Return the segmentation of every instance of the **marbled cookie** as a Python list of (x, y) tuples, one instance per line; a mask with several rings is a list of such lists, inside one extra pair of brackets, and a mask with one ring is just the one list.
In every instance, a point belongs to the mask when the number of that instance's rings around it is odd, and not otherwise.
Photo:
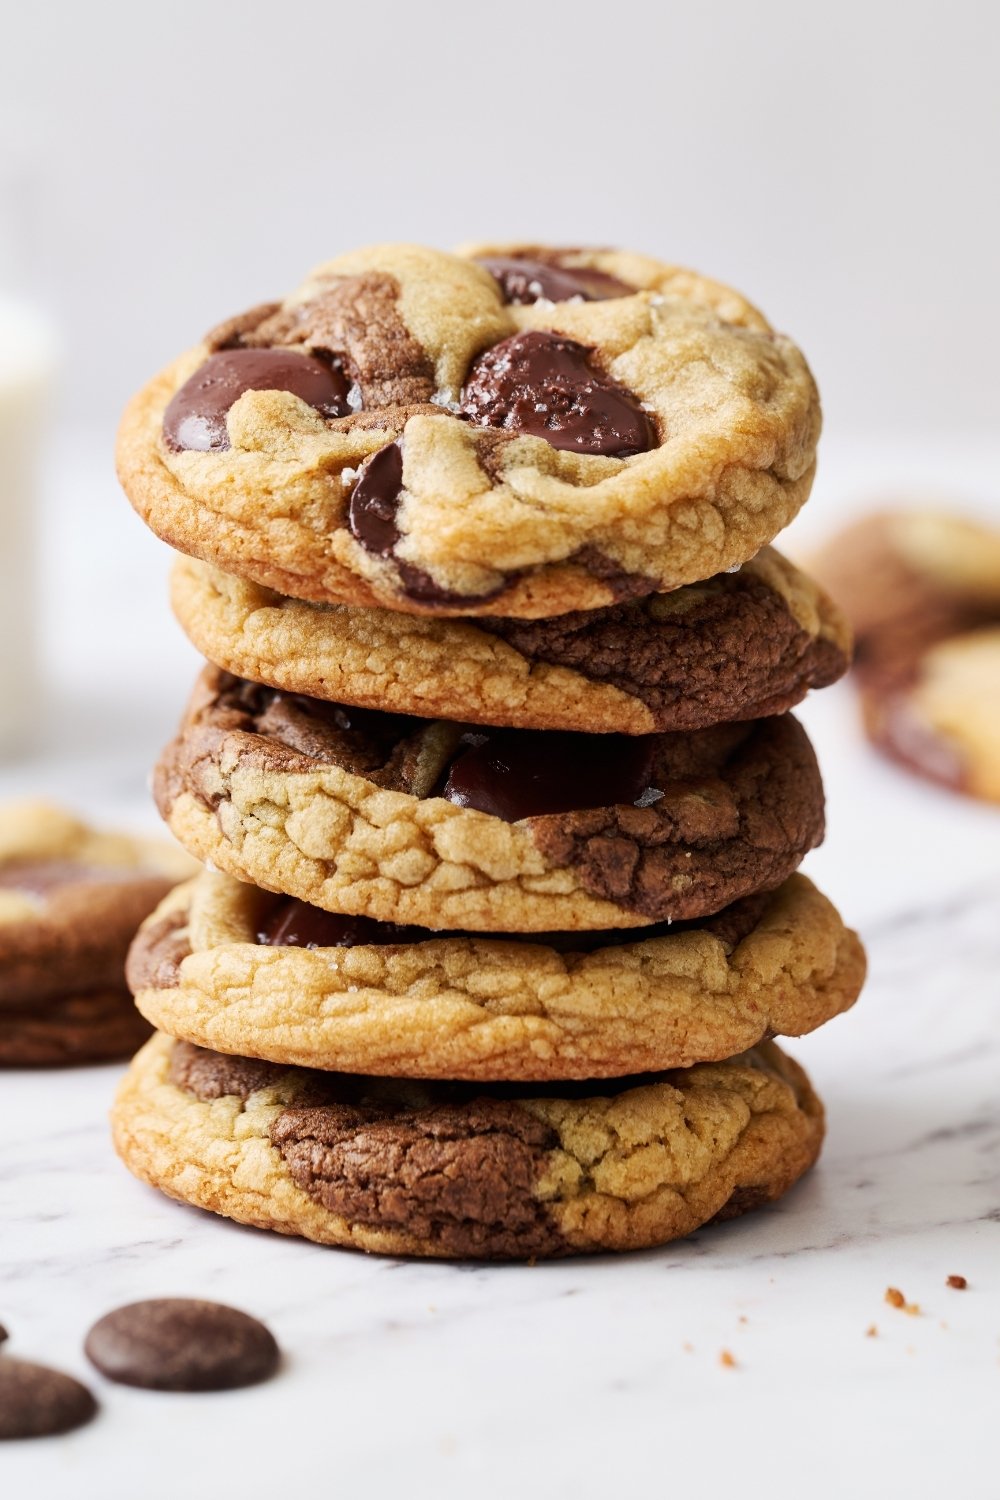
[(1000, 802), (1000, 627), (996, 625), (951, 636), (923, 650), (905, 673), (860, 679), (865, 724), (872, 741), (896, 761), (934, 781), (983, 800)]
[(857, 629), (856, 671), (866, 729), (874, 744), (909, 769), (952, 788), (986, 800), (1000, 801), (1000, 529), (948, 514), (914, 511), (877, 515), (857, 523), (831, 540), (816, 561), (821, 574), (846, 608)]
[[(220, 326), (142, 389), (125, 414), (118, 442), (118, 474), (137, 512), (172, 546), (290, 597), (436, 614), (533, 618), (596, 608), (709, 577), (750, 558), (791, 520), (810, 492), (820, 421), (816, 388), (801, 353), (735, 292), (693, 274), (640, 256), (603, 251), (506, 251), (522, 268), (521, 283), (491, 255), (465, 258), (408, 245), (382, 245), (343, 256), (318, 268), (286, 302), (259, 307)], [(559, 274), (543, 285), (534, 266)]]
[(870, 515), (832, 536), (811, 561), (817, 576), (846, 613), (857, 636), (857, 666), (862, 667), (870, 657), (908, 649), (911, 642), (921, 645), (965, 627), (1000, 619), (1000, 529), (953, 514), (923, 510), (898, 510)]
[(60, 809), (39, 803), (20, 803), (0, 809), (0, 1065), (51, 1065), (109, 1060), (130, 1055), (150, 1031), (133, 1006), (124, 979), (124, 957), (137, 927), (176, 882), (190, 876), (195, 865), (181, 850), (160, 842), (94, 831)]
[(813, 688), (827, 686), (847, 669), (851, 640), (843, 617), (819, 588), (771, 548), (741, 568), (706, 581), (599, 610), (534, 621), (492, 618), (475, 621), (444, 620), (357, 606), (311, 604), (285, 597), (190, 558), (179, 559), (172, 576), (173, 610), (191, 640), (210, 661), (243, 678), (322, 699), (412, 714), (523, 728), (640, 734), (691, 729), (785, 712)]
[(814, 1163), (823, 1140), (823, 1109), (802, 1070), (771, 1042), (729, 1061), (599, 1084), (562, 1085), (552, 1094), (523, 1085), (491, 1088), (317, 1073), (213, 1053), (157, 1035), (137, 1055), (119, 1091), (112, 1117), (115, 1147), (131, 1171), (175, 1198), (248, 1224), (325, 1243), (396, 1255), (512, 1259), (646, 1248), (684, 1236), (709, 1221), (729, 1218), (778, 1198)]
[(164, 752), (153, 779), (158, 806), (174, 832), (191, 852), (231, 875), (331, 910), (439, 929), (526, 931), (632, 927), (655, 921), (703, 916), (755, 891), (779, 886), (823, 835), (823, 792), (815, 757), (804, 731), (790, 715), (680, 734), (636, 737), (479, 729), (352, 708), (289, 695), (208, 669), (201, 675), (177, 740)]
[(127, 974), (139, 1008), (157, 1029), (211, 1049), (326, 1070), (424, 1078), (536, 1080), (612, 1077), (727, 1058), (773, 1035), (801, 1035), (851, 1007), (864, 978), (864, 950), (827, 900), (802, 875), (793, 876), (775, 892), (755, 895), (698, 922), (598, 933), (481, 936), (432, 932), (336, 915), (208, 872), (169, 896), (143, 926), (131, 949)]

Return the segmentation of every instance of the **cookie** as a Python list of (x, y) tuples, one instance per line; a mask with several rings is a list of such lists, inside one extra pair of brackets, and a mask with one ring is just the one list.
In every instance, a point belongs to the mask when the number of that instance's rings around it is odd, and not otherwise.
[(714, 917), (630, 932), (479, 936), (402, 928), (334, 914), (207, 872), (170, 895), (142, 927), (129, 955), (128, 976), (140, 1010), (157, 1029), (210, 1049), (325, 1070), (409, 1077), (483, 1080), (549, 1080), (612, 1077), (728, 1058), (772, 1035), (802, 1035), (852, 1006), (864, 978), (864, 950), (830, 904), (802, 875), (793, 876), (776, 892), (748, 897)]
[[(118, 439), (118, 475), (136, 510), (172, 546), (289, 597), (429, 614), (537, 618), (600, 607), (703, 579), (748, 560), (793, 518), (810, 491), (820, 424), (816, 387), (801, 353), (736, 293), (687, 271), (631, 254), (505, 247), (505, 257), (529, 266), (520, 290), (486, 252), (463, 258), (407, 245), (382, 245), (323, 264), (286, 302), (259, 307), (222, 325), (148, 384), (128, 405)], [(541, 261), (579, 287), (556, 302), (532, 296)], [(594, 275), (616, 294), (594, 296)]]
[(861, 687), (864, 721), (870, 737), (879, 748), (911, 770), (952, 789), (985, 800), (1000, 802), (1000, 629), (999, 625), (954, 635), (924, 650), (906, 672), (862, 678)]
[(83, 1384), (67, 1374), (49, 1367), (0, 1353), (0, 1441), (60, 1435), (84, 1425), (96, 1415), (97, 1404), (92, 1394)]
[(635, 737), (564, 735), (556, 732), (468, 730), (454, 723), (413, 719), (288, 695), (207, 668), (199, 680), (179, 736), (165, 751), (154, 776), (154, 793), (165, 820), (188, 850), (233, 876), (332, 910), (439, 929), (526, 931), (624, 927), (711, 913), (747, 894), (779, 885), (823, 835), (823, 792), (815, 757), (804, 731), (790, 715), (682, 734)]
[(273, 1376), (281, 1357), (274, 1337), (262, 1323), (242, 1311), (216, 1302), (186, 1298), (161, 1298), (132, 1303), (106, 1314), (90, 1329), (85, 1344), (86, 1355), (103, 1375), (118, 1383), (152, 1390), (190, 1392), (232, 1389), (258, 1383)]
[(729, 1061), (599, 1084), (561, 1084), (553, 1094), (524, 1085), (493, 1088), (315, 1073), (209, 1052), (157, 1035), (139, 1052), (120, 1088), (111, 1117), (116, 1148), (131, 1172), (176, 1198), (248, 1224), (331, 1244), (384, 1253), (491, 1259), (517, 1259), (652, 1247), (777, 1199), (815, 1162), (823, 1136), (823, 1109), (802, 1070), (771, 1042)]
[(495, 618), (478, 621), (441, 620), (355, 606), (314, 605), (285, 597), (186, 557), (175, 566), (172, 582), (173, 609), (190, 639), (209, 660), (235, 675), (296, 693), (370, 708), (521, 728), (638, 734), (695, 729), (784, 712), (814, 688), (826, 686), (845, 672), (851, 647), (847, 624), (827, 596), (769, 547), (742, 568), (701, 583), (599, 610), (534, 621)]
[(136, 928), (176, 882), (192, 875), (194, 864), (181, 850), (160, 842), (95, 831), (60, 809), (41, 803), (20, 803), (0, 809), (0, 1065), (41, 1066), (102, 1061), (129, 1056), (150, 1031), (134, 1011), (124, 980), (124, 958)]
[(915, 650), (958, 629), (1000, 620), (1000, 530), (952, 514), (917, 510), (901, 510), (868, 516), (832, 537), (811, 561), (816, 575), (845, 612), (857, 636), (857, 666), (862, 669), (870, 658)]
[(986, 800), (1000, 799), (1000, 530), (951, 515), (913, 511), (873, 516), (844, 531), (818, 556), (817, 565), (852, 617), (858, 632), (856, 667), (866, 729), (875, 746), (909, 769), (939, 783)]

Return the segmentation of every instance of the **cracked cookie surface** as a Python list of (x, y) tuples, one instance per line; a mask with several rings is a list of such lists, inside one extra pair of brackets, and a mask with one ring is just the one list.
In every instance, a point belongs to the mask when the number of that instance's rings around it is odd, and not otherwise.
[(769, 547), (736, 572), (600, 610), (541, 620), (442, 620), (349, 605), (314, 605), (286, 597), (187, 557), (175, 564), (171, 587), (175, 613), (192, 642), (211, 662), (239, 676), (307, 696), (418, 715), (527, 728), (640, 734), (691, 729), (785, 712), (814, 688), (826, 686), (846, 671), (851, 645), (846, 622), (821, 589)]
[(57, 807), (32, 801), (0, 807), (0, 1065), (37, 1066), (100, 1061), (128, 1056), (150, 1030), (136, 1013), (124, 981), (124, 960), (136, 928), (173, 886), (193, 873), (194, 861), (167, 843), (94, 830)]
[(552, 1095), (522, 1085), (494, 1088), (324, 1074), (216, 1054), (157, 1035), (139, 1052), (120, 1088), (111, 1117), (116, 1148), (131, 1172), (177, 1199), (246, 1223), (315, 1241), (381, 1253), (488, 1259), (517, 1259), (648, 1248), (773, 1201), (815, 1162), (823, 1137), (823, 1109), (802, 1069), (770, 1042), (726, 1062), (597, 1084), (560, 1085)]
[(631, 932), (481, 937), (400, 929), (328, 914), (207, 872), (166, 899), (140, 930), (129, 956), (128, 975), (139, 1009), (158, 1030), (213, 1050), (325, 1070), (427, 1078), (532, 1080), (613, 1077), (727, 1058), (773, 1035), (802, 1035), (851, 1007), (864, 978), (864, 950), (828, 901), (803, 876), (795, 875), (774, 893), (751, 897), (702, 922)]
[(164, 752), (153, 779), (159, 811), (186, 848), (228, 874), (327, 909), (440, 929), (526, 931), (629, 927), (714, 912), (747, 894), (779, 885), (823, 835), (823, 792), (815, 757), (804, 731), (790, 715), (672, 736), (578, 736), (528, 731), (466, 731), (462, 725), (382, 714), (286, 695), (208, 668), (199, 679), (179, 736)]
[(489, 246), (460, 257), (407, 245), (382, 245), (348, 254), (319, 267), (293, 296), (228, 321), (148, 384), (129, 405), (118, 438), (118, 474), (137, 512), (169, 544), (289, 597), (434, 614), (537, 618), (600, 607), (712, 576), (749, 559), (796, 515), (811, 486), (820, 421), (816, 388), (801, 353), (736, 293), (682, 269), (626, 253), (501, 246), (505, 260), (546, 260), (550, 270), (605, 276), (618, 295), (539, 298), (488, 270)]

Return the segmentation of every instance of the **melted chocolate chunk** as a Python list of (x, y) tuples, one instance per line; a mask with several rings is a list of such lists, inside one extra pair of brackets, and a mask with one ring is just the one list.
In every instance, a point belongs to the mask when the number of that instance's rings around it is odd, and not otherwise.
[(269, 915), (258, 934), (258, 941), (269, 946), (293, 946), (311, 949), (318, 948), (347, 947), (416, 942), (439, 935), (425, 929), (380, 922), (365, 917), (331, 913), (294, 898), (286, 898)]
[(399, 538), (396, 517), (403, 480), (403, 459), (401, 443), (394, 441), (364, 461), (350, 496), (348, 518), (349, 530), (366, 550), (381, 556), (390, 556)]
[(543, 438), (557, 448), (583, 453), (625, 457), (649, 450), (658, 441), (650, 418), (632, 394), (592, 367), (588, 347), (556, 333), (534, 330), (515, 335), (489, 349), (474, 362), (462, 392), (461, 406), (464, 414), (477, 425)]
[[(396, 517), (403, 483), (402, 442), (393, 442), (373, 455), (362, 465), (350, 497), (347, 523), (351, 533), (367, 551), (383, 557), (391, 556), (399, 539)], [(463, 595), (442, 587), (426, 571), (404, 561), (397, 561), (400, 582), (406, 595), (417, 602), (432, 604), (478, 604), (503, 592), (506, 582), (487, 592), (474, 595)]]
[(442, 795), (460, 806), (476, 809), (512, 822), (522, 818), (655, 800), (655, 789), (649, 785), (656, 737), (596, 736), (562, 732), (501, 730), (467, 733), (461, 743), (467, 747), (452, 761)]
[(292, 392), (327, 417), (345, 417), (353, 408), (350, 398), (353, 387), (341, 367), (333, 361), (312, 357), (294, 350), (271, 348), (230, 348), (212, 354), (174, 396), (166, 410), (163, 423), (164, 441), (173, 451), (223, 451), (231, 447), (226, 419), (231, 406), (247, 390), (280, 390)]
[(598, 269), (581, 267), (569, 268), (554, 262), (545, 262), (525, 256), (480, 258), (479, 262), (498, 282), (506, 303), (521, 305), (535, 304), (541, 298), (552, 302), (606, 300), (635, 294), (635, 288)]
[(450, 930), (436, 930), (376, 921), (369, 918), (329, 913), (295, 898), (283, 898), (262, 925), (257, 940), (264, 945), (314, 948), (416, 944), (432, 940), (470, 939), (482, 942), (514, 942), (547, 947), (561, 953), (581, 953), (647, 941), (691, 930), (705, 931), (717, 937), (728, 948), (734, 948), (758, 924), (768, 897), (764, 892), (739, 901), (708, 918), (656, 923), (640, 929), (616, 929), (573, 932), (499, 933), (472, 933)]

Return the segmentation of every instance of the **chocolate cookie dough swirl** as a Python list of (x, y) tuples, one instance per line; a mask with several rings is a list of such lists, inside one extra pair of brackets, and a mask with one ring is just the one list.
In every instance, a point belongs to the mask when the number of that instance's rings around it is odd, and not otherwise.
[(211, 868), (163, 900), (133, 942), (127, 973), (140, 1013), (158, 1029), (123, 1085), (114, 1113), (115, 1144), (131, 1169), (173, 1195), (236, 1219), (334, 1244), (394, 1253), (509, 1258), (655, 1245), (777, 1198), (814, 1162), (823, 1136), (822, 1105), (772, 1037), (806, 1033), (853, 1005), (865, 974), (860, 942), (797, 867), (824, 834), (823, 788), (810, 742), (788, 709), (847, 670), (850, 633), (826, 594), (767, 545), (809, 493), (819, 427), (817, 393), (801, 354), (737, 293), (684, 270), (629, 253), (474, 245), (457, 256), (390, 244), (323, 265), (290, 297), (227, 321), (146, 387), (127, 409), (119, 441), (119, 474), (139, 514), (182, 553), (171, 584), (175, 613), (208, 662), (153, 781), (158, 808), (183, 845)]

